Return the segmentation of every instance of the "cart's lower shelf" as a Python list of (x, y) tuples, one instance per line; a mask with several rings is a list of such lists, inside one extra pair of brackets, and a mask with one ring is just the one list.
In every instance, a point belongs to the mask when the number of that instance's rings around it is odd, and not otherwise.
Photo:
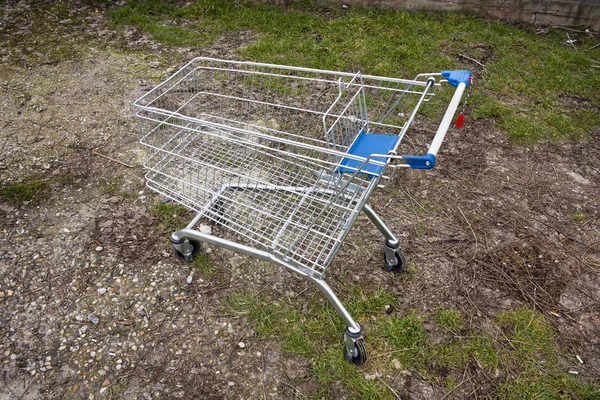
[[(320, 273), (324, 272), (342, 241), (349, 225), (357, 213), (365, 188), (347, 182), (348, 174), (334, 173), (329, 161), (321, 163), (309, 157), (287, 157), (283, 151), (272, 150), (273, 144), (263, 143), (252, 146), (240, 142), (240, 138), (230, 141), (222, 137), (206, 135), (202, 132), (182, 130), (167, 147), (157, 148), (146, 164), (148, 186), (167, 197), (179, 202), (230, 230), (235, 236), (245, 238), (260, 248), (284, 255), (300, 265)], [(321, 173), (315, 167), (322, 168)]]

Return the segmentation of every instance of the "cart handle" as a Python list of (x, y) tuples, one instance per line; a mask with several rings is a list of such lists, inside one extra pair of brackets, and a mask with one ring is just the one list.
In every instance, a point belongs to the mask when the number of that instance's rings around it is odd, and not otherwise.
[(403, 155), (401, 156), (412, 169), (431, 169), (435, 166), (436, 160), (436, 156), (439, 150), (458, 107), (463, 94), (465, 90), (471, 83), (472, 75), (470, 71), (462, 70), (456, 70), (454, 71), (443, 71), (441, 75), (446, 78), (449, 84), (456, 87), (454, 94), (435, 135), (429, 147), (427, 154), (423, 155)]

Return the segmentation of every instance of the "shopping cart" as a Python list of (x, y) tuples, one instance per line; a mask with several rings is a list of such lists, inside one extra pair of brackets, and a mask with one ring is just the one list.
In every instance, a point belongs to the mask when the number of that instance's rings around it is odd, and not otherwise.
[[(317, 285), (347, 326), (344, 334), (345, 358), (359, 365), (367, 361), (362, 330), (323, 279), (337, 252), (360, 212), (364, 212), (385, 237), (384, 264), (387, 270), (401, 272), (407, 264), (397, 238), (367, 202), (375, 188), (387, 185), (399, 167), (429, 169), (435, 165), (436, 155), (472, 75), (467, 70), (418, 75), (414, 80), (408, 80), (259, 63), (197, 58), (135, 102), (142, 124), (147, 186), (198, 213), (186, 228), (172, 233), (171, 241), (178, 255), (189, 262), (199, 250), (201, 241), (279, 265)], [(425, 155), (398, 155), (397, 150), (422, 105), (431, 101), (437, 89), (446, 82), (456, 88), (436, 133)], [(221, 227), (210, 234), (194, 229), (203, 218)]]

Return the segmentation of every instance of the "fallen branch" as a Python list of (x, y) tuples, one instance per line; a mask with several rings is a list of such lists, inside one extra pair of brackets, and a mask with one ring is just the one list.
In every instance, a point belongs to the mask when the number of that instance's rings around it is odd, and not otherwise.
[(59, 20), (59, 17), (54, 14), (53, 14), (46, 10), (44, 10), (44, 12), (53, 17), (57, 20)]
[(588, 51), (594, 49), (598, 47), (600, 47), (600, 41), (599, 43), (587, 49), (583, 50), (584, 51)]
[(122, 165), (131, 168), (135, 168), (135, 165), (128, 164), (118, 160), (112, 158), (102, 154), (95, 151), (92, 151), (92, 154), (98, 156), (102, 157), (108, 160)]
[(570, 37), (569, 33), (567, 33), (567, 39), (568, 37), (567, 43), (571, 45), (576, 51), (579, 51), (574, 45), (575, 40), (572, 40)]
[(474, 62), (479, 65), (485, 69), (485, 65), (479, 61), (477, 60), (462, 54), (459, 54), (459, 56)]

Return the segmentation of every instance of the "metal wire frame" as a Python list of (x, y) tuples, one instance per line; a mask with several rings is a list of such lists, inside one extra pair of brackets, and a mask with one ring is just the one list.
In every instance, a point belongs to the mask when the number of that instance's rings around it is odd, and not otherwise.
[[(227, 228), (238, 238), (289, 260), (312, 276), (323, 276), (349, 229), (384, 173), (387, 163), (346, 154), (359, 132), (395, 134), (401, 137), (406, 133), (417, 107), (434, 95), (426, 81), (416, 80), (409, 81), (299, 68), (198, 58), (136, 102), (144, 134), (141, 142), (146, 148), (147, 183), (150, 188), (179, 202)], [(337, 173), (343, 157), (383, 166), (381, 174), (360, 174), (360, 167), (349, 174)]]

